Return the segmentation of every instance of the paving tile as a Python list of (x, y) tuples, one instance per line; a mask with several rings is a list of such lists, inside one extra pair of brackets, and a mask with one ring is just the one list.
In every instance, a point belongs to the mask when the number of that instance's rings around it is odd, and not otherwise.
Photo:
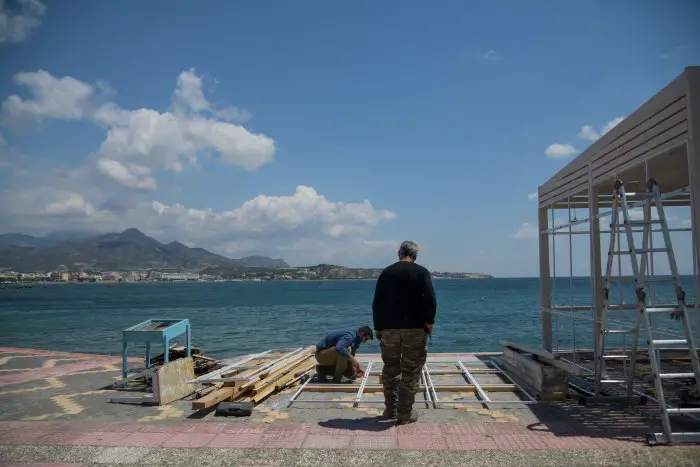
[(283, 431), (281, 430), (276, 432), (272, 431), (266, 431), (261, 434), (261, 442), (263, 447), (274, 448), (300, 448), (306, 436), (306, 432), (298, 431)]
[(469, 434), (465, 435), (447, 434), (444, 436), (448, 450), (454, 451), (473, 450), (492, 450), (497, 449), (497, 442), (492, 438), (482, 434)]
[(227, 425), (220, 423), (209, 423), (205, 422), (201, 423), (192, 423), (184, 422), (179, 425), (179, 432), (184, 433), (204, 433), (217, 434), (222, 432)]
[(148, 425), (142, 426), (139, 430), (139, 432), (144, 433), (178, 433), (182, 432), (182, 426), (179, 424), (174, 424), (170, 425)]
[(260, 434), (264, 432), (268, 427), (267, 425), (263, 424), (225, 424), (223, 429), (223, 433), (230, 434)]
[(301, 446), (302, 448), (315, 449), (346, 449), (351, 447), (352, 436), (344, 435), (319, 435), (309, 434), (305, 439)]
[(37, 442), (43, 445), (69, 445), (73, 443), (81, 434), (77, 432), (67, 431), (64, 432), (50, 433), (43, 434), (40, 439), (37, 440)]
[(442, 434), (439, 424), (417, 423), (412, 423), (412, 424), (396, 426), (396, 430), (399, 435), (431, 435), (438, 436)]
[(440, 425), (440, 432), (446, 435), (462, 435), (485, 434), (489, 433), (490, 429), (488, 425), (483, 423), (446, 423)]
[(112, 446), (128, 436), (129, 436), (129, 432), (85, 432), (78, 435), (70, 444), (73, 445), (81, 445), (104, 446)]
[(195, 448), (207, 446), (217, 435), (210, 433), (176, 433), (163, 443), (163, 447)]
[(262, 432), (241, 432), (239, 433), (224, 433), (216, 435), (214, 439), (209, 443), (208, 447), (219, 448), (254, 448), (263, 446), (262, 437)]
[(398, 448), (398, 438), (395, 436), (384, 436), (362, 435), (351, 437), (351, 443), (350, 447), (353, 449), (366, 450), (392, 450)]
[(130, 433), (124, 438), (115, 443), (115, 445), (120, 446), (158, 447), (160, 447), (168, 440), (174, 436), (172, 433), (162, 432), (145, 432), (141, 433)]
[(399, 449), (412, 450), (446, 450), (448, 447), (445, 437), (441, 434), (437, 435), (433, 435), (413, 434), (409, 435), (399, 434), (398, 439), (398, 445)]

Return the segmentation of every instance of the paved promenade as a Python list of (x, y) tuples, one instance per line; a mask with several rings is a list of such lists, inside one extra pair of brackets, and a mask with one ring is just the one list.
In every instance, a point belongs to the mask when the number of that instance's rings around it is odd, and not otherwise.
[(471, 407), (450, 407), (442, 409), (420, 409), (421, 422), (400, 427), (378, 418), (379, 408), (353, 407), (340, 399), (334, 407), (299, 406), (287, 408), (285, 403), (290, 391), (272, 398), (256, 408), (253, 416), (244, 418), (215, 417), (212, 410), (193, 412), (187, 400), (160, 407), (150, 407), (108, 403), (109, 396), (125, 393), (106, 388), (119, 377), (119, 359), (113, 357), (6, 348), (0, 348), (0, 465), (29, 465), (33, 464), (64, 465), (114, 463), (187, 465), (364, 465), (375, 462), (420, 465), (695, 465), (700, 456), (700, 446), (682, 447), (647, 447), (644, 436), (653, 426), (654, 408), (606, 409), (602, 407), (581, 407), (574, 400), (560, 403), (486, 409), (478, 405)]

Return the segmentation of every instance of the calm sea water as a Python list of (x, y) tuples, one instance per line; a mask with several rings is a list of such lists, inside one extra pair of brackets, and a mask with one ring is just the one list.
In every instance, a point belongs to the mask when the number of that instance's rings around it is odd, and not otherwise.
[[(208, 283), (177, 283), (71, 284), (37, 285), (24, 289), (0, 288), (0, 345), (78, 352), (117, 354), (121, 353), (121, 330), (150, 318), (188, 318), (192, 324), (194, 345), (201, 348), (209, 355), (220, 358), (273, 348), (285, 348), (315, 344), (325, 332), (339, 328), (372, 324), (371, 304), (375, 281), (320, 281), (316, 282)], [(439, 308), (429, 351), (499, 351), (499, 340), (509, 340), (531, 345), (540, 345), (539, 278), (484, 280), (434, 280)], [(572, 296), (575, 304), (586, 304), (590, 299), (590, 282), (588, 278), (577, 278), (571, 284), (568, 278), (557, 281), (558, 303), (569, 304)], [(557, 342), (562, 348), (572, 345), (572, 319), (559, 316)], [(590, 320), (587, 312), (577, 321), (577, 347), (590, 346)], [(361, 347), (360, 353), (377, 352), (379, 348), (375, 340)], [(665, 320), (662, 325), (671, 330), (680, 330), (679, 324)], [(633, 294), (626, 290), (625, 301), (633, 304)], [(685, 279), (688, 290), (692, 290), (689, 277)]]

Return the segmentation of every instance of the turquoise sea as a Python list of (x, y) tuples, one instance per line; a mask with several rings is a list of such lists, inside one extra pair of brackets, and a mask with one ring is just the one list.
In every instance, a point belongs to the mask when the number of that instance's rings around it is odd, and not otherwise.
[[(346, 280), (340, 281), (278, 282), (66, 284), (34, 285), (30, 288), (0, 288), (0, 346), (25, 347), (89, 353), (119, 354), (121, 350), (121, 330), (150, 318), (188, 318), (192, 324), (194, 345), (201, 348), (209, 355), (220, 358), (273, 348), (286, 348), (315, 344), (325, 332), (339, 328), (372, 324), (371, 304), (375, 280)], [(539, 278), (515, 278), (486, 280), (434, 280), (439, 308), (429, 351), (438, 352), (463, 351), (499, 351), (499, 340), (509, 340), (536, 346), (540, 345)], [(590, 279), (578, 277), (571, 282), (567, 278), (556, 281), (559, 304), (586, 304), (590, 299)], [(577, 347), (591, 346), (589, 313), (583, 313), (577, 321)], [(559, 317), (558, 345), (571, 347), (572, 319)], [(379, 348), (375, 340), (361, 347), (360, 353), (377, 352)], [(679, 330), (681, 326), (662, 317), (662, 326)], [(633, 294), (626, 290), (625, 301), (633, 304)], [(690, 296), (691, 278), (684, 278)]]

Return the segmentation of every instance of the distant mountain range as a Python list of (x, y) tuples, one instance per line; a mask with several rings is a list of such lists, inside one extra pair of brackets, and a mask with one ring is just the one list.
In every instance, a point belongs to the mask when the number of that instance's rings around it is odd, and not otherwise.
[(105, 271), (118, 270), (176, 269), (182, 271), (198, 272), (207, 269), (238, 269), (246, 267), (252, 267), (273, 269), (290, 267), (284, 260), (260, 256), (253, 256), (237, 259), (233, 259), (218, 255), (201, 248), (190, 248), (178, 242), (163, 244), (134, 228), (118, 233), (102, 234), (98, 235), (82, 232), (60, 232), (41, 237), (12, 233), (0, 235), (0, 268), (5, 268), (20, 272), (54, 271), (63, 269), (72, 271), (94, 269)]

